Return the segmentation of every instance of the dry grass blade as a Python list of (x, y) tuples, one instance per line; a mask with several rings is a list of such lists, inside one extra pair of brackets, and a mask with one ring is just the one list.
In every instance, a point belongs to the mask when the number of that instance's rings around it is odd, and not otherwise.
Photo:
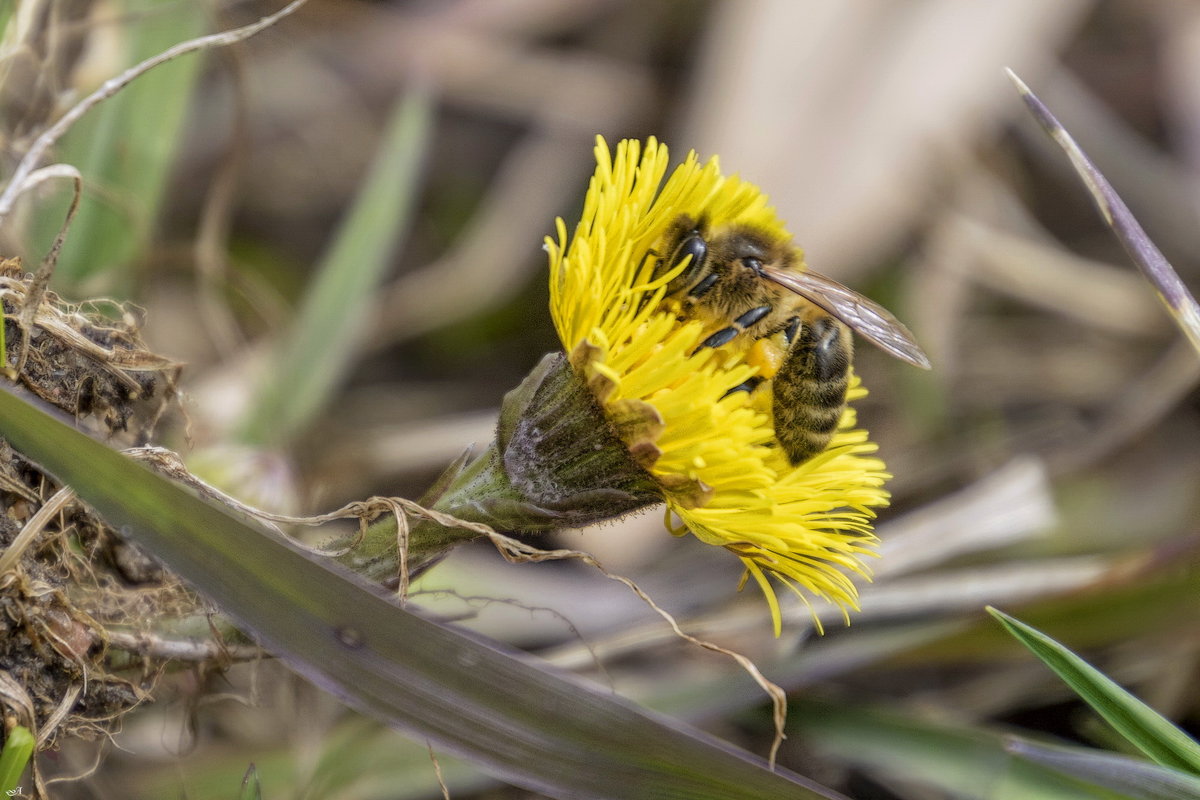
[(1196, 349), (1200, 353), (1200, 307), (1171, 265), (1150, 239), (1107, 180), (1086, 155), (1057, 119), (1016, 74), (1009, 70), (1008, 74), (1036, 120), (1062, 148), (1070, 159), (1075, 170), (1087, 188), (1105, 221), (1117, 236), (1134, 262), (1155, 288), (1173, 317)]
[[(768, 679), (751, 659), (737, 652), (684, 632), (675, 617), (660, 606), (634, 582), (626, 577), (609, 572), (589, 553), (567, 549), (545, 551), (487, 528), (486, 535), (504, 558), (512, 563), (536, 563), (549, 560), (578, 559), (600, 572), (606, 578), (623, 584), (668, 624), (673, 634), (691, 644), (732, 658), (771, 699), (774, 734), (767, 761), (774, 768), (779, 750), (786, 736), (784, 732), (787, 712), (787, 697), (783, 689)], [(446, 515), (437, 515), (439, 521), (475, 528), (484, 527), (457, 521)], [(421, 513), (427, 515), (435, 513), (421, 508)]]
[(7, 572), (15, 566), (25, 551), (33, 542), (45, 527), (48, 521), (63, 510), (63, 508), (75, 498), (74, 492), (68, 488), (63, 488), (54, 494), (25, 525), (17, 536), (0, 554), (0, 574)]
[(1028, 741), (1013, 737), (1005, 742), (1005, 751), (1015, 756), (1098, 786), (1110, 789), (1134, 800), (1171, 800), (1200, 797), (1200, 779), (1182, 772), (1155, 765), (1133, 757), (1092, 750), (1083, 750)]
[(19, 326), (23, 334), (22, 341), (14, 370), (19, 374), (24, 370), (30, 347), (30, 334), (35, 316), (46, 293), (67, 234), (78, 210), (82, 193), (83, 181), (79, 171), (70, 165), (61, 164), (45, 168), (30, 175), (30, 183), (36, 183), (47, 177), (66, 177), (72, 181), (73, 191), (72, 198), (62, 224), (59, 229), (49, 250), (29, 284), (27, 301), (19, 317)]

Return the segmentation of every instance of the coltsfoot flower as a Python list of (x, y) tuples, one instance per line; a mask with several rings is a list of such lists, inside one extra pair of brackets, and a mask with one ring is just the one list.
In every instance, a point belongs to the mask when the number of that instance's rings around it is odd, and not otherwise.
[[(864, 560), (877, 542), (870, 525), (876, 508), (887, 505), (886, 471), (865, 431), (856, 429), (854, 409), (839, 401), (828, 406), (828, 430), (810, 456), (787, 451), (776, 434), (770, 387), (786, 351), (768, 338), (714, 332), (723, 322), (704, 318), (666, 289), (689, 263), (668, 264), (682, 218), (725, 230), (741, 227), (786, 244), (792, 268), (802, 268), (800, 252), (757, 186), (721, 174), (716, 158), (702, 164), (693, 152), (667, 178), (668, 150), (654, 140), (621, 142), (613, 155), (601, 138), (596, 147), (597, 165), (579, 222), (569, 236), (565, 222), (557, 220), (557, 237), (545, 241), (550, 263), (551, 313), (566, 354), (549, 354), (503, 402), (494, 443), (474, 460), (457, 462), (421, 502), (428, 508), (507, 533), (583, 526), (659, 503), (667, 505), (667, 529), (731, 551), (764, 593), (778, 635), (782, 617), (775, 587), (785, 587), (806, 603), (818, 597), (840, 606), (846, 616), (858, 603), (852, 576), (870, 577)], [(342, 561), (372, 578), (396, 577), (396, 525), (379, 521)], [(407, 537), (409, 575), (416, 575), (473, 532), (422, 520)], [(853, 402), (867, 393), (850, 371), (846, 399)]]
[[(719, 347), (699, 347), (713, 331), (712, 325), (691, 317), (665, 291), (683, 264), (661, 275), (673, 224), (684, 215), (712, 226), (743, 226), (786, 241), (792, 240), (759, 188), (737, 178), (722, 175), (716, 158), (701, 164), (693, 152), (664, 180), (668, 166), (668, 149), (654, 140), (620, 142), (614, 156), (601, 138), (596, 147), (597, 164), (580, 219), (571, 236), (560, 218), (556, 237), (548, 240), (552, 316), (573, 370), (583, 377), (608, 421), (637, 463), (653, 478), (669, 511), (668, 526), (676, 535), (689, 534), (735, 553), (767, 598), (777, 634), (782, 621), (775, 586), (786, 587), (807, 603), (814, 596), (837, 603), (846, 612), (857, 607), (857, 591), (851, 575), (870, 576), (862, 557), (872, 554), (876, 540), (870, 527), (875, 509), (889, 502), (883, 485), (889, 477), (865, 431), (855, 428), (855, 412), (847, 406), (826, 449), (795, 466), (777, 444), (768, 393), (734, 390), (767, 372), (752, 336), (737, 336)], [(852, 375), (848, 400), (860, 399), (866, 392)]]

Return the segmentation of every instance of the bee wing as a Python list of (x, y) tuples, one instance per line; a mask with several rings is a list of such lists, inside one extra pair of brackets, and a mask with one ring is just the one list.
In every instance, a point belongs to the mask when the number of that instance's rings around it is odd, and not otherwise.
[(927, 369), (932, 366), (909, 330), (886, 309), (840, 283), (812, 270), (796, 271), (762, 267), (766, 278), (813, 303), (889, 354), (915, 366)]

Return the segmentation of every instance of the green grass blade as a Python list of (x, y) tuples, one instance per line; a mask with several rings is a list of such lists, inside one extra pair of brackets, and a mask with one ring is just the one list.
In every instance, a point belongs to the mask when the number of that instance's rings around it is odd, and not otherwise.
[(1016, 758), (1005, 750), (1006, 738), (983, 730), (918, 721), (894, 712), (809, 701), (793, 704), (789, 718), (794, 728), (814, 750), (865, 768), (879, 776), (886, 786), (889, 779), (931, 787), (950, 797), (974, 800), (1129, 800), (1125, 794), (1071, 776), (1037, 762)]
[(239, 520), (5, 391), (0, 393), (0, 433), (11, 445), (55, 475), (112, 523), (217, 603), (225, 613), (299, 674), (354, 706), (430, 743), (439, 751), (467, 758), (503, 780), (550, 796), (580, 798), (760, 798), (813, 800), (837, 795), (796, 775), (770, 771), (762, 760), (676, 721), (646, 710), (523, 655), (498, 648), (399, 607), (381, 587), (368, 585), (355, 575)]
[(1011, 740), (1006, 749), (1014, 755), (1046, 766), (1096, 785), (1104, 786), (1136, 800), (1200, 800), (1200, 778), (1161, 766), (1125, 756), (1098, 750), (1052, 746), (1020, 740)]
[[(55, 275), (58, 285), (70, 288), (97, 281), (106, 292), (126, 297), (134, 285), (131, 269), (144, 251), (159, 215), (164, 190), (183, 136), (187, 110), (202, 61), (192, 54), (152, 70), (86, 115), (60, 141), (56, 159), (76, 166), (84, 177), (85, 189), (80, 208), (59, 257)], [(124, 21), (122, 31), (127, 50), (125, 64), (135, 63), (203, 33), (209, 21), (205, 4), (157, 0), (124, 0), (113, 8)], [(31, 251), (44, 254), (61, 225), (66, 209), (66, 200), (38, 214)]]
[(296, 317), (295, 330), (282, 341), (283, 347), (250, 408), (241, 430), (244, 441), (275, 444), (284, 442), (305, 425), (324, 404), (348, 368), (370, 320), (376, 292), (404, 232), (409, 227), (432, 122), (431, 100), (424, 87), (410, 90), (396, 108), (366, 182), (324, 259)]
[(35, 740), (31, 732), (23, 726), (17, 726), (8, 732), (3, 750), (0, 754), (0, 791), (9, 796), (15, 794), (19, 786), (19, 781), (32, 755), (35, 745)]
[(988, 608), (989, 612), (1019, 641), (1046, 664), (1121, 735), (1155, 762), (1171, 768), (1193, 774), (1200, 774), (1200, 746), (1177, 727), (1065, 647), (1039, 631), (993, 608)]
[(246, 771), (236, 800), (262, 800), (262, 792), (261, 783), (256, 765), (251, 764)]

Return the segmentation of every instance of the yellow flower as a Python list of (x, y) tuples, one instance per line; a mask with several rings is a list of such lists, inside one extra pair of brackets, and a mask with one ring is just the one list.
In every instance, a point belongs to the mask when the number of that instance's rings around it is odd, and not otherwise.
[[(845, 616), (857, 606), (857, 590), (850, 575), (870, 576), (862, 557), (873, 554), (872, 510), (889, 502), (882, 486), (889, 477), (865, 431), (855, 429), (855, 413), (848, 407), (827, 450), (795, 467), (775, 445), (772, 415), (750, 393), (729, 391), (757, 373), (748, 335), (717, 348), (696, 349), (710, 330), (697, 320), (681, 319), (664, 287), (682, 266), (656, 278), (653, 274), (670, 226), (683, 213), (714, 225), (743, 224), (791, 239), (758, 187), (734, 177), (722, 176), (716, 158), (702, 164), (693, 152), (662, 182), (668, 166), (668, 148), (656, 142), (621, 141), (613, 156), (603, 139), (597, 139), (597, 163), (580, 220), (569, 240), (565, 222), (557, 220), (557, 240), (548, 237), (552, 317), (573, 368), (585, 381), (629, 452), (660, 486), (668, 508), (668, 527), (678, 536), (686, 533), (735, 553), (766, 596), (778, 635), (782, 623), (772, 578), (806, 603), (815, 596), (839, 604)], [(852, 401), (866, 394), (855, 377), (848, 396)], [(671, 513), (682, 523), (671, 526)]]

